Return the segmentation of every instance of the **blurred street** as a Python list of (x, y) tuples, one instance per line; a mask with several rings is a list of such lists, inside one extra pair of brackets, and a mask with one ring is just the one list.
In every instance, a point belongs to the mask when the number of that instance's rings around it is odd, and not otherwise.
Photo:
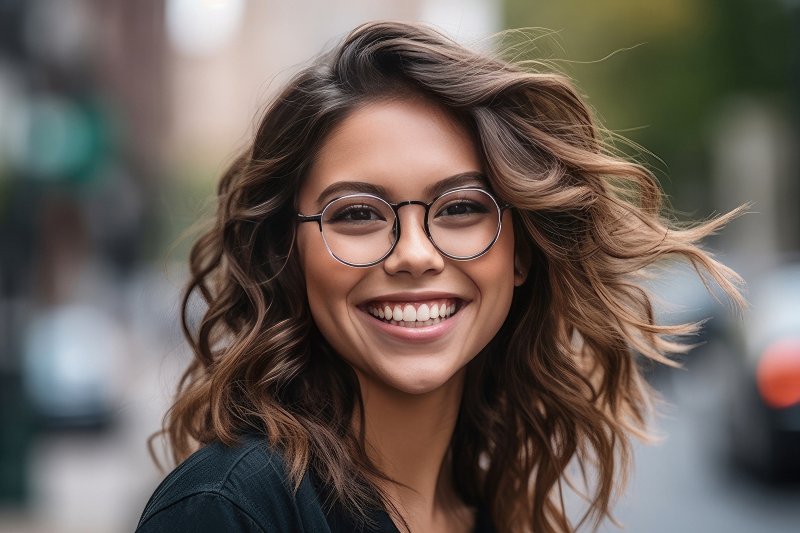
[(133, 531), (146, 501), (163, 475), (157, 469), (148, 452), (147, 439), (159, 426), (161, 418), (169, 406), (176, 382), (188, 359), (178, 324), (179, 287), (162, 265), (140, 273), (122, 294), (129, 307), (132, 329), (126, 333), (135, 344), (135, 363), (130, 366), (109, 427), (54, 430), (38, 435), (25, 457), (29, 470), (29, 505), (17, 509), (0, 508), (0, 533), (108, 533)]
[[(636, 446), (636, 467), (627, 491), (617, 508), (616, 516), (625, 525), (624, 530), (637, 533), (793, 533), (800, 522), (800, 485), (771, 485), (731, 468), (726, 449), (725, 400), (731, 365), (723, 346), (712, 346), (698, 349), (684, 370), (658, 369), (655, 382), (669, 404), (662, 407), (661, 433), (664, 438), (661, 444)], [(161, 477), (147, 454), (145, 440), (156, 427), (154, 423), (166, 407), (172, 381), (182, 363), (182, 356), (175, 352), (167, 358), (150, 353), (151, 363), (133, 381), (115, 427), (106, 433), (75, 433), (41, 438), (31, 451), (33, 507), (26, 512), (0, 513), (0, 533), (120, 533), (132, 531), (147, 499)], [(600, 527), (600, 533), (620, 532), (612, 523)], [(156, 315), (166, 311), (149, 309)]]
[[(776, 280), (739, 322), (712, 298), (690, 268), (665, 262), (666, 279), (649, 287), (668, 305), (656, 308), (656, 320), (683, 323), (715, 317), (711, 324), (734, 322), (734, 327), (714, 329), (707, 344), (688, 356), (684, 370), (657, 368), (649, 378), (663, 396), (660, 445), (636, 445), (636, 468), (615, 515), (630, 533), (795, 533), (800, 531), (800, 486), (770, 484), (732, 465), (730, 447), (781, 470), (793, 462), (800, 472), (800, 156), (800, 0), (561, 1), (493, 0), (282, 1), (278, 0), (0, 0), (0, 429), (0, 533), (119, 533), (132, 531), (150, 494), (163, 476), (149, 456), (146, 439), (158, 429), (189, 356), (178, 322), (193, 227), (212, 213), (218, 176), (244, 144), (269, 98), (299, 66), (360, 23), (375, 19), (424, 20), (471, 46), (502, 49), (506, 56), (571, 76), (608, 131), (608, 147), (645, 164), (659, 180), (673, 209), (664, 215), (678, 222), (701, 220), (750, 203), (750, 211), (704, 245), (745, 277), (749, 287)], [(774, 453), (765, 431), (784, 431), (783, 454)], [(603, 524), (601, 533), (619, 531), (613, 524)], [(778, 276), (776, 265), (795, 264)]]
[[(658, 369), (654, 381), (667, 403), (661, 410), (664, 414), (660, 423), (661, 444), (636, 446), (636, 468), (626, 493), (617, 508), (616, 516), (625, 526), (625, 531), (653, 533), (788, 533), (796, 531), (800, 522), (800, 485), (770, 484), (733, 466), (729, 457), (729, 437), (726, 402), (734, 383), (731, 360), (734, 355), (727, 352), (724, 346), (713, 343), (696, 350), (689, 358), (685, 370)], [(604, 533), (620, 531), (610, 523), (599, 530)]]

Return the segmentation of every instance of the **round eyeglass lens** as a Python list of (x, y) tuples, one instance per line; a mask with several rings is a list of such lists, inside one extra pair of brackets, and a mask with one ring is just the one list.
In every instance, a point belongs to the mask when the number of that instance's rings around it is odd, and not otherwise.
[(431, 237), (440, 251), (456, 259), (468, 259), (480, 255), (488, 250), (498, 237), (500, 229), (500, 207), (489, 193), (481, 189), (463, 189), (449, 192), (440, 197), (430, 208), (427, 222)]
[(329, 204), (322, 213), (322, 233), (324, 241), (332, 254), (341, 261), (354, 265), (367, 265), (380, 261), (391, 249), (395, 240), (395, 215), (391, 206), (379, 198), (368, 195), (350, 195), (338, 199)]

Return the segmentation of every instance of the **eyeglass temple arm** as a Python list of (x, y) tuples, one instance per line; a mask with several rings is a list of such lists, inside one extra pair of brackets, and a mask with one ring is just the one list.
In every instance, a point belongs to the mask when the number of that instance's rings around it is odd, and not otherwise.
[(322, 216), (321, 214), (313, 215), (305, 215), (298, 213), (295, 215), (300, 223), (309, 222), (317, 222), (319, 227), (320, 231), (322, 231), (321, 220)]

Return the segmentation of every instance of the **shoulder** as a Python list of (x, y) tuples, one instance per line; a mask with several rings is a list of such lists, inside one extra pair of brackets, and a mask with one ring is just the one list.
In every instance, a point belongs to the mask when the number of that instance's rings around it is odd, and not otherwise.
[(292, 531), (313, 530), (324, 523), (324, 516), (312, 485), (305, 478), (296, 493), (290, 483), (280, 454), (270, 447), (265, 437), (247, 436), (232, 448), (219, 443), (210, 444), (193, 454), (166, 477), (155, 491), (142, 514), (137, 531), (144, 533), (151, 531)]

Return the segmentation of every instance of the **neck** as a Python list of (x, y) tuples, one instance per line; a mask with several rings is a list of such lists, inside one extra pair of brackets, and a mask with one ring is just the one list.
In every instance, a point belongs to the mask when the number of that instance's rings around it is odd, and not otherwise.
[(439, 520), (441, 516), (452, 514), (462, 506), (455, 495), (448, 457), (448, 452), (457, 419), (463, 388), (463, 370), (443, 386), (429, 393), (412, 395), (382, 386), (359, 374), (359, 379), (364, 405), (365, 436), (368, 456), (395, 483), (377, 482), (412, 527), (416, 524)]

